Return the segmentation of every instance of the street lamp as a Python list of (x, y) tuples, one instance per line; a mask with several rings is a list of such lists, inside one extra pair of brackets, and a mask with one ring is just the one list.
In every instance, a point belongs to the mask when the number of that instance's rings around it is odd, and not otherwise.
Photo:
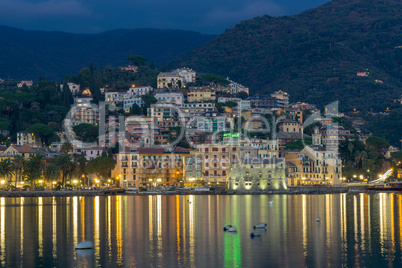
[(4, 189), (5, 180), (1, 180), (2, 188)]

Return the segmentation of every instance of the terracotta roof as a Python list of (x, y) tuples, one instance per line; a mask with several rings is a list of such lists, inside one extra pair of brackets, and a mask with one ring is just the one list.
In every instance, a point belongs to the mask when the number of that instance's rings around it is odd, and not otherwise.
[(157, 148), (140, 148), (139, 153), (142, 154), (160, 154), (177, 153), (186, 153), (190, 152), (190, 149), (178, 147), (174, 148), (174, 150), (170, 151), (170, 152), (164, 148), (159, 147)]
[(85, 148), (82, 148), (82, 150), (103, 150), (103, 148), (101, 148), (97, 145), (93, 145)]
[(10, 145), (20, 153), (26, 153), (26, 152), (30, 153), (34, 153), (35, 151), (34, 149), (29, 146), (25, 145)]
[(163, 154), (164, 152), (164, 148), (140, 148), (139, 153), (142, 154)]

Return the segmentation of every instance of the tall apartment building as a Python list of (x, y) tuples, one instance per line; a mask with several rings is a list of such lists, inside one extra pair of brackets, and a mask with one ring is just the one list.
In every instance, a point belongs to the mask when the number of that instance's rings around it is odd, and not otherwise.
[(228, 182), (228, 172), (230, 167), (239, 163), (241, 155), (240, 148), (237, 146), (229, 146), (226, 144), (204, 144), (199, 146), (193, 151), (192, 151), (185, 161), (186, 165), (185, 174), (185, 183), (202, 183), (225, 184)]
[(139, 171), (138, 176), (140, 184), (146, 186), (164, 186), (177, 185), (183, 182), (183, 177), (184, 157), (188, 155), (190, 150), (178, 147), (174, 148), (168, 147), (170, 148), (142, 148), (138, 151), (139, 157)]

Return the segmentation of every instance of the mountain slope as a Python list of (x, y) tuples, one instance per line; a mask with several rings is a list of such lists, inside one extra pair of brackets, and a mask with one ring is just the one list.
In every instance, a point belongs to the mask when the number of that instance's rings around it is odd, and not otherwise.
[(178, 55), (183, 54), (189, 50), (201, 46), (216, 36), (187, 31), (147, 29), (119, 30), (110, 31), (97, 34), (74, 34), (62, 32), (26, 31), (0, 25), (0, 78), (32, 79), (37, 80), (42, 74), (47, 79), (61, 80), (67, 74), (76, 73), (91, 62), (96, 66), (119, 65), (127, 64), (126, 58), (131, 54), (142, 55), (148, 59), (148, 63), (154, 61), (157, 66), (164, 65), (171, 61)]
[[(322, 105), (338, 99), (344, 109), (384, 110), (402, 91), (402, 48), (396, 48), (402, 45), (402, 6), (400, 0), (335, 0), (329, 3), (294, 16), (274, 17), (265, 16), (242, 22), (201, 47), (190, 52), (175, 62), (172, 66), (185, 65), (203, 72), (212, 72), (229, 77), (250, 87), (252, 93), (269, 93), (275, 90), (281, 89), (289, 92), (293, 100), (303, 100)], [(357, 72), (369, 72), (369, 77), (356, 77)]]

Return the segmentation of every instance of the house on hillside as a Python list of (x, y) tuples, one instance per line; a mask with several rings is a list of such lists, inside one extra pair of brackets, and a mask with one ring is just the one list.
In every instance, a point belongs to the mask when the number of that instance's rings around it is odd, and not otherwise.
[(33, 85), (33, 81), (31, 80), (22, 80), (21, 82), (17, 84), (17, 87), (20, 88), (24, 86), (24, 85), (28, 87), (31, 87)]

